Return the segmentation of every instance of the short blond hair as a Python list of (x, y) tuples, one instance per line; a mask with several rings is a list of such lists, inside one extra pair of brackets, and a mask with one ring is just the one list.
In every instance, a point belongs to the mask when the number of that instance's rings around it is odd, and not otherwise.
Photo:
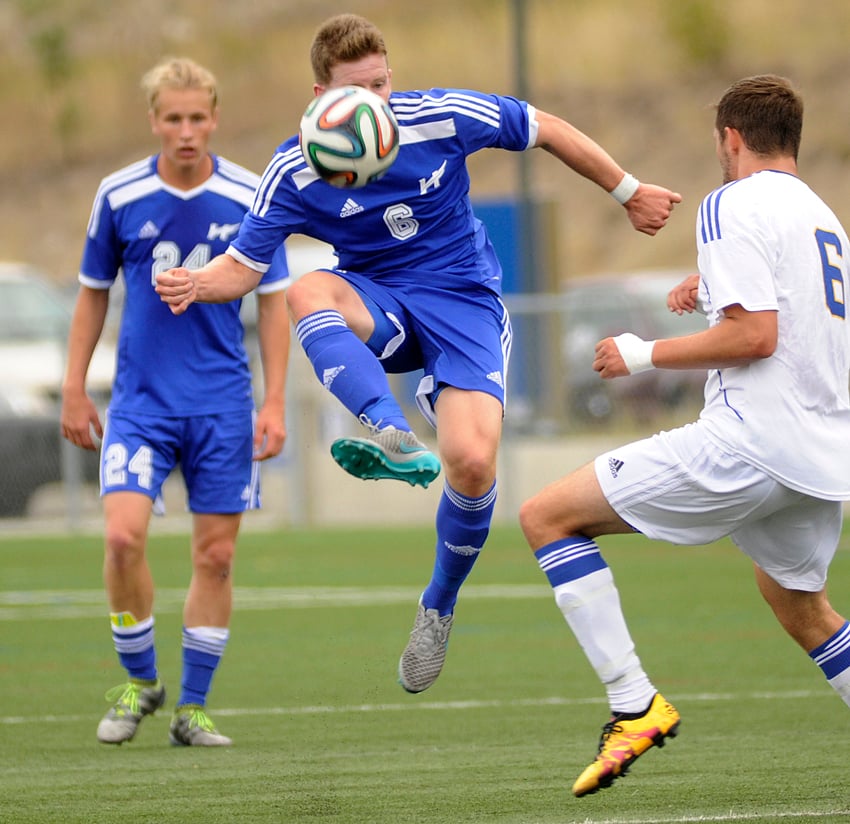
[(150, 110), (155, 112), (160, 91), (164, 88), (179, 89), (195, 89), (207, 91), (210, 97), (211, 108), (215, 110), (218, 104), (217, 83), (214, 74), (190, 58), (182, 57), (166, 57), (158, 63), (143, 76), (141, 84)]

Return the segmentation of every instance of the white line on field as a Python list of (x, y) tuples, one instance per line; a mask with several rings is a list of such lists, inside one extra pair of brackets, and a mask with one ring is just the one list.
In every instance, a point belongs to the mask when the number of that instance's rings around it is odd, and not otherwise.
[[(581, 698), (552, 697), (506, 700), (475, 700), (432, 702), (424, 702), (412, 697), (409, 702), (349, 705), (309, 705), (298, 707), (234, 708), (216, 708), (215, 716), (297, 716), (331, 714), (380, 713), (416, 711), (446, 711), (522, 707), (575, 706), (606, 703), (605, 697)], [(834, 697), (834, 692), (828, 688), (820, 691), (800, 691), (733, 693), (702, 693), (674, 696), (680, 702), (717, 702), (746, 700), (769, 701), (812, 699)], [(89, 720), (95, 716), (85, 715), (41, 715), (29, 717), (19, 716), (0, 717), (0, 725), (13, 725), (35, 723), (72, 723)]]
[[(421, 588), (403, 587), (238, 587), (234, 588), (234, 609), (238, 611), (281, 609), (374, 606), (416, 602), (421, 594)], [(103, 616), (109, 613), (104, 590), (64, 590), (0, 591), (0, 621), (86, 618)], [(552, 597), (552, 590), (547, 585), (466, 585), (463, 591), (463, 600), (510, 600)], [(186, 589), (165, 588), (156, 590), (156, 614), (180, 613), (185, 597)]]
[(850, 809), (829, 811), (781, 811), (766, 813), (739, 813), (731, 812), (726, 814), (664, 817), (660, 818), (641, 818), (585, 819), (575, 824), (697, 824), (701, 822), (772, 821), (800, 819), (805, 821), (821, 818), (850, 815)]

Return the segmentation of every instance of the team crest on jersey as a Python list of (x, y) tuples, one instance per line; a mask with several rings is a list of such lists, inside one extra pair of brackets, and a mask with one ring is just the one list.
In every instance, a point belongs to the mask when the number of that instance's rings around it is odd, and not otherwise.
[(447, 164), (447, 160), (444, 160), (440, 167), (433, 171), (430, 178), (420, 178), (419, 182), (420, 186), (420, 194), (425, 195), (432, 188), (436, 190), (441, 186), (441, 179), (446, 170)]
[(219, 224), (213, 221), (208, 228), (207, 240), (213, 241), (219, 239), (224, 242), (228, 242), (238, 231), (240, 223), (224, 224)]

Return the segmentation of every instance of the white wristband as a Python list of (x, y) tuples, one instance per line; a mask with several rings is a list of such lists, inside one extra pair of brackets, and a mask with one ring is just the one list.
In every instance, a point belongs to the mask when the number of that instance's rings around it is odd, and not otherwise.
[(655, 341), (646, 341), (631, 333), (624, 333), (612, 338), (630, 374), (634, 375), (654, 368), (652, 361), (652, 354)]
[(640, 181), (630, 174), (626, 172), (618, 185), (610, 192), (611, 196), (621, 204), (625, 204), (636, 192), (640, 185)]

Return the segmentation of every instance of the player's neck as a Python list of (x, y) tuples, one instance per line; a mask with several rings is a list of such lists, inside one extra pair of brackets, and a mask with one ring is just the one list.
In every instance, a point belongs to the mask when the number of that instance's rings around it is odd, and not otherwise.
[(203, 183), (213, 174), (213, 159), (208, 153), (198, 163), (191, 165), (179, 165), (171, 162), (164, 154), (160, 154), (157, 165), (157, 173), (166, 184), (175, 188), (186, 191), (195, 188)]
[(766, 157), (754, 155), (750, 155), (739, 167), (739, 178), (747, 177), (761, 171), (779, 171), (798, 176), (798, 172), (796, 160), (790, 156), (780, 156)]

